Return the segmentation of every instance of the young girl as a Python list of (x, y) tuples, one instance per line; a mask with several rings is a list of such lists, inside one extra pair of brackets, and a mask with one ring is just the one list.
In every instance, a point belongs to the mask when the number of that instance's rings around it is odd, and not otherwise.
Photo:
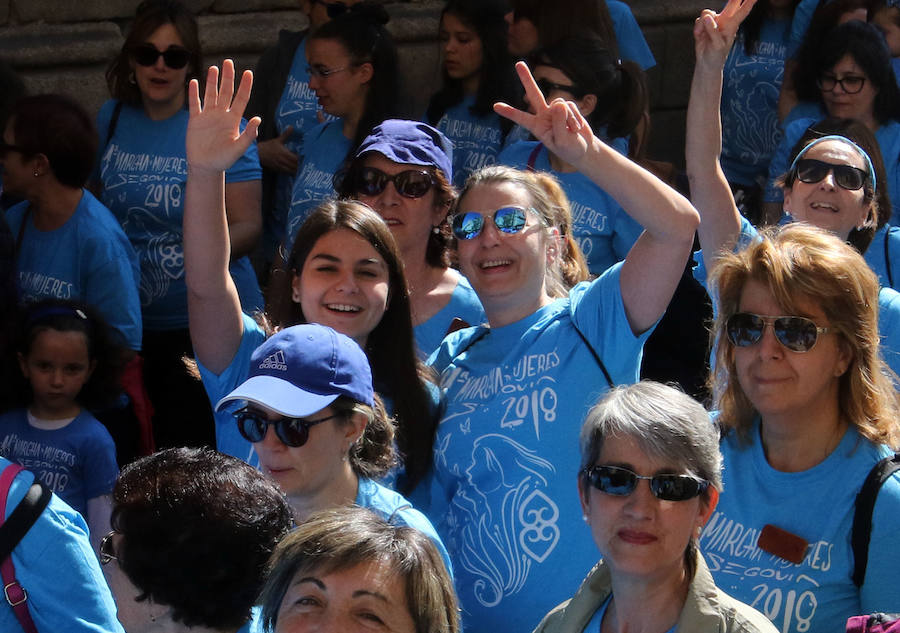
[(506, 23), (504, 19), (507, 4), (499, 0), (449, 0), (441, 14), (439, 34), (443, 61), (442, 88), (431, 98), (425, 119), (446, 135), (453, 142), (453, 185), (462, 187), (469, 175), (479, 168), (494, 163), (506, 136), (512, 127), (511, 123), (495, 114), (492, 108), (495, 101), (511, 102), (517, 96), (514, 70), (507, 51)]
[(27, 383), (19, 392), (28, 395), (28, 407), (12, 410), (0, 416), (0, 454), (34, 472), (37, 478), (84, 516), (90, 529), (91, 539), (96, 546), (109, 529), (110, 501), (109, 495), (118, 474), (114, 441), (108, 431), (84, 406), (99, 406), (117, 391), (119, 349), (110, 341), (109, 326), (93, 311), (86, 306), (73, 301), (47, 300), (35, 304), (25, 311), (19, 331), (17, 356), (22, 375)]

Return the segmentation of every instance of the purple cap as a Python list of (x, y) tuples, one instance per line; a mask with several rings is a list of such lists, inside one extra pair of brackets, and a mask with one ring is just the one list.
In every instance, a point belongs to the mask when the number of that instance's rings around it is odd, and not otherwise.
[(389, 119), (376, 126), (361, 144), (356, 154), (357, 158), (368, 152), (376, 152), (397, 163), (435, 167), (441, 170), (448, 181), (452, 182), (452, 143), (438, 130), (424, 123), (410, 120)]
[(366, 355), (356, 342), (328, 327), (317, 324), (302, 324), (283, 329), (266, 340), (251, 354), (249, 376), (245, 381), (216, 404), (217, 411), (228, 401), (243, 400), (268, 408), (288, 417), (304, 417), (322, 410), (342, 395), (373, 407), (374, 401), (371, 370)]

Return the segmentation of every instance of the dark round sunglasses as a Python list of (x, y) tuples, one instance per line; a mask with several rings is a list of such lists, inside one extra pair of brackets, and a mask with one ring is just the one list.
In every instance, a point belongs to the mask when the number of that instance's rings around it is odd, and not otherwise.
[(416, 169), (405, 170), (391, 176), (375, 167), (363, 167), (357, 170), (352, 170), (344, 174), (335, 174), (335, 187), (339, 189), (338, 185), (347, 185), (355, 195), (375, 196), (381, 194), (386, 188), (388, 183), (392, 182), (397, 192), (402, 196), (413, 199), (422, 197), (434, 186), (435, 182), (433, 175), (426, 170)]
[(862, 188), (867, 178), (867, 172), (854, 166), (828, 163), (814, 159), (803, 158), (797, 161), (796, 170), (796, 177), (802, 182), (809, 184), (814, 184), (823, 180), (830, 171), (834, 174), (835, 183), (843, 189), (856, 190)]
[(260, 412), (247, 409), (243, 409), (234, 413), (240, 434), (251, 443), (262, 442), (269, 426), (273, 426), (276, 434), (280, 441), (289, 447), (302, 447), (308, 440), (310, 428), (329, 420), (346, 415), (345, 413), (338, 413), (322, 418), (312, 420), (304, 418), (281, 417), (273, 421), (268, 419)]
[(592, 486), (603, 493), (615, 496), (626, 496), (631, 494), (635, 489), (639, 480), (648, 480), (653, 495), (661, 500), (672, 501), (685, 501), (698, 496), (708, 489), (710, 482), (689, 475), (669, 474), (661, 474), (650, 477), (638, 475), (629, 469), (615, 466), (594, 466), (584, 472), (587, 480)]
[(170, 46), (164, 51), (160, 51), (152, 44), (146, 43), (135, 46), (131, 51), (131, 55), (135, 62), (142, 66), (153, 66), (161, 55), (166, 66), (173, 69), (182, 69), (187, 65), (190, 59), (190, 53), (187, 49), (177, 46)]
[[(480, 235), (484, 228), (487, 216), (474, 212), (466, 212), (452, 215), (450, 221), (453, 233), (459, 240), (470, 240)], [(509, 234), (518, 233), (525, 228), (527, 221), (527, 209), (520, 207), (511, 206), (498, 209), (491, 215), (495, 226), (501, 232)]]
[(779, 343), (791, 351), (802, 353), (807, 352), (814, 347), (818, 339), (818, 335), (829, 332), (829, 328), (817, 326), (815, 322), (805, 317), (793, 316), (785, 316), (767, 317), (745, 312), (732, 315), (727, 321), (725, 328), (728, 340), (737, 347), (746, 347), (754, 345), (760, 341), (767, 325), (771, 325), (775, 336)]
[(567, 85), (551, 82), (550, 80), (542, 78), (535, 81), (542, 94), (546, 97), (553, 91), (567, 92), (576, 98), (580, 98), (584, 96), (584, 93), (581, 89), (574, 85)]

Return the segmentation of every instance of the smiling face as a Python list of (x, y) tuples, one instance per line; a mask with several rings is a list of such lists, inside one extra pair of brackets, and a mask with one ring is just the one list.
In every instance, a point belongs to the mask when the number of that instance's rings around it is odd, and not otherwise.
[(824, 105), (829, 115), (833, 117), (858, 119), (871, 127), (875, 124), (874, 104), (878, 91), (864, 71), (849, 54), (841, 58), (830, 70), (823, 73), (822, 77), (839, 79), (850, 78), (865, 78), (861, 91), (853, 94), (848, 93), (840, 84), (836, 83), (832, 90), (820, 90)]
[[(813, 348), (806, 352), (792, 352), (778, 342), (771, 327), (766, 327), (760, 341), (747, 347), (734, 347), (733, 351), (736, 376), (741, 388), (765, 422), (768, 416), (777, 416), (781, 419), (803, 421), (815, 418), (815, 413), (824, 408), (835, 407), (838, 400), (839, 380), (850, 364), (851, 355), (837, 332), (820, 333)], [(808, 299), (798, 301), (799, 313), (792, 315), (780, 306), (767, 286), (752, 279), (743, 286), (738, 310), (768, 317), (780, 316), (801, 316), (811, 319), (819, 327), (829, 328), (830, 324), (820, 306)]]
[(477, 292), (492, 326), (504, 325), (529, 315), (550, 301), (545, 284), (548, 260), (555, 251), (551, 251), (551, 242), (546, 234), (548, 230), (534, 213), (526, 212), (526, 226), (522, 231), (515, 233), (503, 233), (497, 229), (492, 218), (497, 209), (512, 206), (527, 208), (532, 206), (531, 198), (521, 186), (508, 182), (477, 185), (470, 189), (458, 204), (457, 213), (476, 212), (487, 216), (482, 232), (473, 239), (458, 241), (458, 248), (460, 268)]
[[(656, 498), (651, 491), (649, 481), (639, 480), (634, 491), (626, 496), (609, 495), (594, 488), (579, 477), (579, 489), (582, 506), (595, 542), (614, 575), (620, 578), (627, 576), (637, 580), (679, 583), (685, 581), (685, 567), (684, 556), (690, 540), (711, 515), (717, 499), (715, 488), (708, 488), (709, 500), (697, 497), (683, 501), (667, 501)], [(662, 474), (687, 474), (675, 464), (647, 455), (643, 448), (630, 436), (605, 438), (595, 465), (624, 467), (644, 477)]]
[[(439, 226), (447, 214), (448, 208), (444, 205), (435, 206), (435, 191), (433, 187), (421, 198), (410, 198), (399, 194), (393, 182), (389, 182), (381, 193), (375, 196), (357, 195), (358, 199), (373, 208), (387, 223), (405, 259), (412, 253), (421, 253), (419, 259), (424, 258), (430, 232), (434, 226)], [(397, 163), (378, 153), (371, 153), (364, 158), (363, 166), (375, 168), (391, 176), (410, 169), (429, 170), (422, 166)]]
[[(160, 55), (152, 66), (143, 66), (136, 63), (133, 58), (129, 60), (147, 114), (153, 118), (167, 118), (182, 108), (185, 102), (187, 77), (191, 71), (190, 64), (178, 70), (170, 68), (164, 63), (164, 58)], [(174, 25), (169, 22), (157, 28), (144, 42), (153, 46), (159, 51), (163, 52), (172, 47), (184, 48), (184, 44)]]
[(483, 61), (482, 42), (475, 30), (469, 27), (455, 15), (451, 13), (445, 13), (441, 19), (439, 34), (444, 61), (444, 66), (448, 74), (452, 79), (463, 80), (465, 86), (466, 80), (471, 80), (468, 87), (477, 89), (478, 83), (478, 77)]
[(352, 118), (360, 116), (363, 111), (369, 82), (372, 76), (372, 65), (368, 63), (355, 65), (349, 53), (339, 40), (331, 39), (322, 39), (314, 38), (307, 41), (306, 52), (308, 65), (325, 76), (310, 75), (309, 85), (315, 92), (322, 109), (330, 115), (341, 118)]
[(75, 399), (90, 377), (94, 367), (89, 355), (87, 339), (84, 333), (77, 331), (60, 331), (52, 329), (46, 329), (36, 334), (26, 355), (19, 354), (18, 358), (21, 371), (31, 385), (33, 393), (33, 401), (30, 408), (35, 416), (46, 419), (62, 419), (76, 416), (81, 408)]
[[(797, 178), (790, 187), (785, 187), (783, 209), (797, 219), (830, 231), (845, 240), (852, 229), (862, 226), (866, 221), (870, 212), (869, 204), (865, 199), (864, 188), (856, 190), (845, 189), (836, 184), (833, 172), (829, 171), (823, 180), (816, 183), (804, 183)], [(817, 144), (807, 151), (802, 157), (839, 165), (849, 165), (867, 171), (866, 162), (854, 148), (843, 142), (836, 140), (829, 140)]]
[(321, 236), (310, 251), (299, 275), (294, 277), (292, 285), (294, 302), (299, 304), (307, 321), (328, 326), (354, 339), (364, 348), (368, 336), (380, 321), (387, 307), (389, 296), (389, 274), (386, 262), (371, 244), (355, 232), (348, 229), (336, 229)]
[(407, 603), (405, 581), (394, 573), (387, 561), (375, 560), (330, 572), (299, 572), (288, 587), (277, 614), (274, 633), (376, 633), (416, 633), (416, 627)]

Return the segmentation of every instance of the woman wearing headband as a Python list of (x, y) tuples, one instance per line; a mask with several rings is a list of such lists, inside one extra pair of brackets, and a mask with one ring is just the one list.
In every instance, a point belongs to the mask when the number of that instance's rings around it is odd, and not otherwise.
[(715, 510), (722, 487), (722, 459), (718, 446), (719, 435), (702, 406), (684, 393), (652, 381), (615, 389), (590, 410), (580, 432), (581, 464), (578, 474), (578, 489), (585, 520), (602, 557), (573, 597), (548, 614), (535, 633), (614, 632), (632, 630), (739, 633), (774, 633), (775, 627), (760, 613), (717, 589), (696, 541), (700, 531)]

